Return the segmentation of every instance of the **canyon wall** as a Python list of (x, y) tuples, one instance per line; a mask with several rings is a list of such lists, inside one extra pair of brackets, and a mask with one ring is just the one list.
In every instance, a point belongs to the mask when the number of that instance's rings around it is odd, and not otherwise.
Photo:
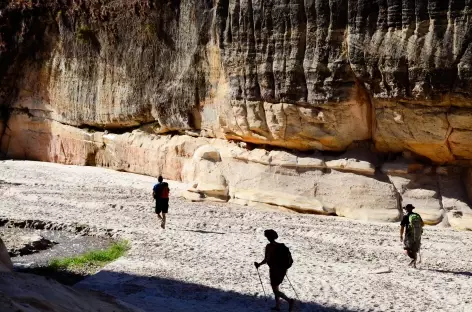
[[(93, 0), (8, 0), (0, 5), (0, 152), (2, 157), (105, 166), (117, 169), (195, 182), (188, 198), (200, 199), (236, 200), (243, 204), (262, 203), (317, 213), (344, 215), (352, 218), (392, 221), (399, 220), (401, 204), (407, 201), (422, 206), (430, 224), (446, 223), (463, 229), (472, 227), (469, 215), (470, 171), (472, 156), (472, 105), (471, 82), (472, 46), (471, 1), (465, 0), (304, 0), (215, 0), (211, 1)], [(215, 148), (220, 161), (195, 158), (194, 153), (205, 146)], [(292, 165), (287, 166), (271, 161), (273, 154), (291, 159)], [(235, 147), (240, 155), (246, 153), (256, 162), (226, 153)], [(271, 192), (285, 192), (288, 196), (283, 200)], [(245, 146), (234, 145), (233, 141), (247, 142)], [(337, 187), (343, 195), (337, 198)]]

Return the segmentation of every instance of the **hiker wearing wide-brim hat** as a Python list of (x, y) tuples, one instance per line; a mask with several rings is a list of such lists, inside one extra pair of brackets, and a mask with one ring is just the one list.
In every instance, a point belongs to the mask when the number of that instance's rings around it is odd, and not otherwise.
[[(414, 213), (413, 210), (416, 208), (411, 204), (407, 204), (403, 209), (407, 212), (402, 219), (401, 224), (400, 235), (400, 239), (404, 245), (404, 249), (406, 253), (412, 260), (409, 265), (415, 267), (416, 267), (417, 255), (419, 252), (421, 244), (421, 237), (423, 230), (424, 223), (421, 217), (418, 213)], [(405, 231), (406, 229), (406, 234), (404, 237)]]
[(287, 271), (292, 265), (293, 261), (290, 251), (284, 244), (276, 242), (278, 235), (275, 230), (269, 229), (264, 231), (264, 235), (269, 241), (265, 249), (265, 257), (263, 261), (259, 263), (254, 261), (254, 264), (257, 269), (264, 264), (268, 264), (269, 268), (271, 286), (274, 293), (276, 306), (271, 309), (275, 311), (280, 311), (280, 297), (289, 303), (289, 311), (293, 311), (294, 307), (294, 299), (290, 298), (280, 291), (279, 287), (285, 277), (286, 277)]

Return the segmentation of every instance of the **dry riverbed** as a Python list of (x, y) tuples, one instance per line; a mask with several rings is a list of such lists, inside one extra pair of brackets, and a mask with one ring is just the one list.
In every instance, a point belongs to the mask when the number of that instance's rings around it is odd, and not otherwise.
[[(397, 224), (366, 223), (331, 217), (323, 217), (286, 212), (266, 211), (224, 204), (190, 203), (177, 196), (187, 186), (170, 182), (172, 196), (167, 230), (161, 230), (153, 212), (151, 191), (155, 178), (90, 167), (80, 167), (22, 161), (2, 161), (0, 165), (0, 218), (20, 220), (39, 220), (60, 224), (83, 224), (100, 233), (128, 240), (131, 248), (127, 255), (108, 265), (100, 272), (76, 285), (106, 292), (147, 311), (265, 311), (273, 303), (265, 301), (253, 262), (262, 260), (265, 243), (263, 229), (272, 228), (278, 231), (281, 241), (290, 246), (295, 262), (288, 275), (301, 300), (299, 311), (472, 311), (472, 233), (427, 226), (423, 239), (422, 263), (417, 270), (406, 267), (408, 260), (402, 253)], [(267, 267), (261, 269), (266, 293), (269, 289)], [(295, 295), (286, 280), (281, 287), (290, 297)]]

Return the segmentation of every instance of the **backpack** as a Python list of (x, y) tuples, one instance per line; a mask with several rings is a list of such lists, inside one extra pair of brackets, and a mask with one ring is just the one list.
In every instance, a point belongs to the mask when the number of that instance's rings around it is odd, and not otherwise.
[(168, 199), (169, 197), (169, 190), (168, 183), (164, 182), (163, 182), (156, 185), (154, 193), (154, 199)]
[(275, 255), (275, 261), (274, 261), (277, 267), (283, 269), (289, 269), (293, 264), (293, 259), (291, 253), (289, 249), (285, 244), (281, 243), (277, 245), (277, 247)]
[(422, 220), (420, 215), (416, 213), (413, 213), (409, 215), (409, 217), (408, 234), (414, 242), (420, 242), (421, 237), (422, 233)]

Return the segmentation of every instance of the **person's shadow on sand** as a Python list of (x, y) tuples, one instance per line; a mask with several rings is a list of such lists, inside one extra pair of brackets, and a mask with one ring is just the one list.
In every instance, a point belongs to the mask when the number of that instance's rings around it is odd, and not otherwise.
[[(158, 277), (147, 277), (115, 272), (103, 271), (79, 283), (77, 287), (101, 291), (114, 296), (123, 301), (133, 305), (146, 311), (153, 311), (198, 312), (202, 311), (211, 312), (223, 311), (230, 312), (257, 312), (270, 310), (272, 298), (261, 297), (257, 295), (248, 295), (181, 281)], [(302, 302), (296, 304), (295, 311), (312, 312), (338, 312), (342, 311), (349, 312), (352, 311), (323, 306), (314, 302)], [(282, 305), (282, 311), (288, 310), (288, 305)]]
[(454, 271), (447, 270), (433, 269), (426, 269), (426, 270), (434, 272), (449, 274), (457, 275), (461, 275), (465, 276), (470, 277), (472, 276), (472, 272), (468, 272)]

